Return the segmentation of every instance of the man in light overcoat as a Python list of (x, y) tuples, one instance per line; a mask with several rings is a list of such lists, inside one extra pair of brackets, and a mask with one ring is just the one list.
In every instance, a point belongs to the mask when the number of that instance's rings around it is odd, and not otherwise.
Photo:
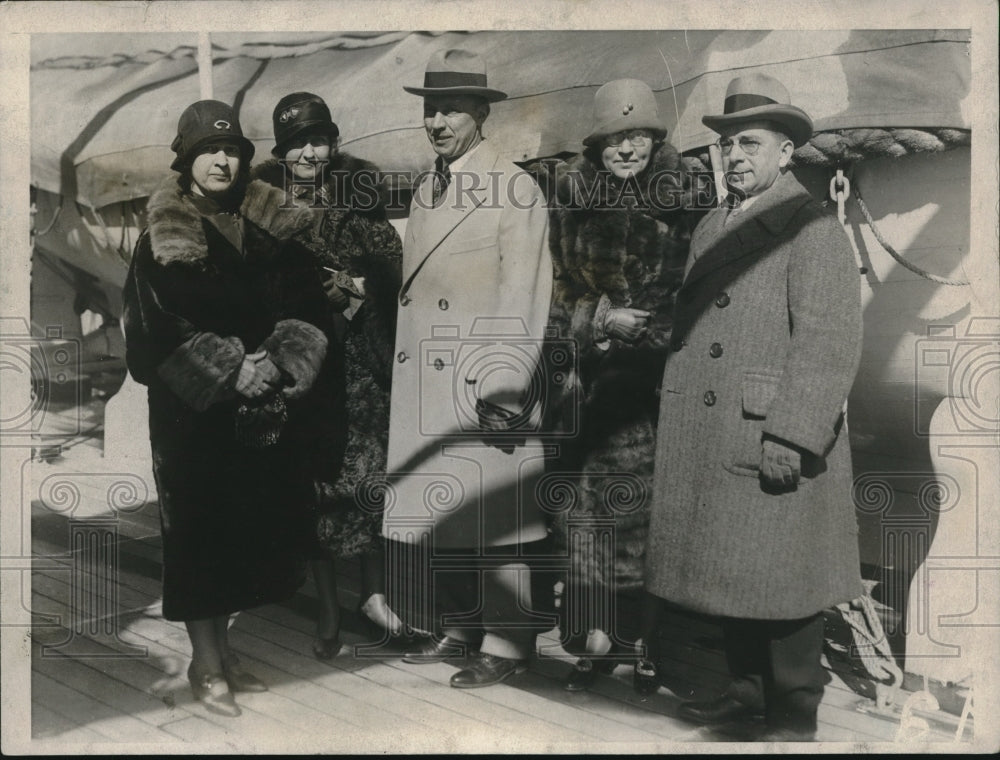
[(810, 139), (813, 122), (803, 110), (789, 104), (787, 89), (774, 78), (752, 74), (731, 81), (722, 115), (704, 117), (703, 122), (721, 135), (719, 142), (731, 194), (724, 205), (707, 213), (692, 237), (685, 278), (676, 298), (673, 332), (662, 385), (652, 521), (647, 552), (646, 588), (655, 595), (703, 613), (721, 616), (732, 683), (720, 699), (682, 705), (679, 716), (705, 724), (765, 718), (765, 740), (807, 740), (813, 738), (826, 676), (820, 664), (824, 608), (862, 595), (845, 404), (860, 361), (862, 324), (858, 272), (847, 236), (835, 218), (824, 211), (787, 169), (794, 149)]
[(391, 541), (430, 548), (434, 593), (434, 637), (404, 659), (418, 663), (441, 661), (464, 651), (475, 655), (450, 681), (454, 687), (469, 688), (494, 684), (525, 668), (541, 620), (533, 611), (528, 556), (548, 534), (534, 492), (543, 473), (547, 450), (534, 436), (540, 417), (540, 359), (552, 290), (552, 269), (547, 240), (547, 210), (540, 190), (531, 177), (503, 159), (482, 135), (491, 103), (507, 96), (487, 86), (485, 65), (478, 55), (459, 49), (436, 53), (428, 64), (423, 87), (405, 87), (408, 92), (423, 96), (425, 130), (438, 157), (435, 166), (415, 188), (405, 238), (392, 390), (388, 457), (389, 483), (383, 533)]

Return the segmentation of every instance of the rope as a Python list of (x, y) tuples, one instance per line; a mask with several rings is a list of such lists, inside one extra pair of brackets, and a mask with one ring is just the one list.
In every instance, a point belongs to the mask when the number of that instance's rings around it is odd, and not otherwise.
[(878, 228), (861, 195), (861, 190), (855, 178), (854, 191), (854, 196), (858, 205), (874, 236), (879, 243), (897, 262), (910, 271), (935, 283), (952, 286), (963, 286), (970, 284), (966, 281), (949, 279), (931, 273), (909, 262), (900, 255), (885, 239)]
[[(903, 679), (903, 674), (896, 662), (871, 598), (867, 594), (848, 603), (838, 604), (837, 608), (852, 630), (852, 635), (857, 652), (866, 670), (876, 681), (877, 702), (880, 707), (885, 707), (893, 702)], [(883, 682), (891, 678), (888, 684)]]
[[(895, 157), (930, 152), (944, 152), (952, 149), (971, 145), (971, 130), (948, 128), (925, 129), (905, 128), (876, 129), (872, 128), (855, 128), (816, 133), (807, 144), (795, 151), (793, 158), (796, 165), (838, 167), (874, 158)], [(707, 149), (701, 148), (692, 152), (704, 168), (710, 165)]]

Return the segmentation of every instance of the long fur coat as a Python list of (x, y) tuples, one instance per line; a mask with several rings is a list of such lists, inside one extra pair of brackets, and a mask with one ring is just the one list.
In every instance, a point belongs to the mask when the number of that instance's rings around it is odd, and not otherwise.
[[(688, 237), (683, 208), (685, 179), (678, 154), (668, 143), (662, 144), (641, 175), (624, 184), (604, 169), (599, 154), (585, 152), (555, 167), (550, 184), (551, 207), (550, 241), (555, 277), (551, 322), (572, 343), (576, 369), (550, 396), (548, 424), (558, 436), (560, 455), (556, 471), (576, 496), (573, 508), (560, 512), (553, 525), (557, 543), (571, 554), (570, 588), (581, 594), (636, 591), (641, 588), (656, 436), (657, 395), (671, 323), (672, 296), (682, 280)], [(643, 309), (652, 313), (647, 334), (633, 345), (605, 335), (603, 327), (607, 310), (616, 307)], [(597, 627), (608, 631), (609, 620), (565, 620), (578, 633)], [(612, 550), (596, 534), (607, 529), (609, 518), (615, 532)], [(587, 617), (587, 603), (566, 614)], [(584, 541), (572, 541), (570, 534), (583, 532)]]
[[(337, 153), (327, 166), (324, 187), (313, 206), (313, 212), (322, 218), (295, 239), (304, 246), (323, 280), (331, 275), (321, 268), (327, 267), (353, 278), (363, 278), (364, 304), (348, 319), (331, 312), (342, 336), (345, 370), (346, 438), (342, 446), (333, 441), (326, 451), (317, 452), (316, 469), (320, 501), (317, 530), (321, 543), (338, 557), (353, 556), (373, 548), (381, 530), (381, 491), (378, 482), (385, 470), (389, 419), (389, 403), (398, 293), (401, 281), (401, 241), (386, 215), (384, 189), (378, 181), (377, 166), (343, 153)], [(253, 175), (278, 188), (284, 187), (286, 169), (275, 159), (254, 167)]]
[[(199, 208), (176, 177), (170, 177), (153, 194), (148, 202), (149, 226), (137, 242), (123, 293), (127, 366), (137, 381), (148, 387), (150, 437), (160, 505), (163, 546), (163, 615), (172, 621), (208, 618), (287, 598), (303, 579), (299, 560), (307, 538), (311, 480), (302, 463), (320, 433), (314, 421), (329, 395), (324, 387), (337, 367), (326, 360), (328, 321), (325, 296), (306, 259), (289, 240), (312, 224), (310, 215), (282, 210), (283, 195), (262, 182), (249, 182), (239, 211), (242, 243), (227, 236), (222, 219)], [(245, 354), (265, 349), (285, 377), (288, 415), (276, 443), (260, 449), (247, 444), (237, 432), (242, 400), (233, 387)]]

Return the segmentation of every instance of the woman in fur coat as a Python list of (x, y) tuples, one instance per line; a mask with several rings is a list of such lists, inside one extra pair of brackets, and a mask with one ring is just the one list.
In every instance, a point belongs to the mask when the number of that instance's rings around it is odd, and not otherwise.
[(283, 97), (274, 109), (275, 159), (255, 167), (253, 175), (286, 192), (295, 206), (311, 208), (321, 221), (299, 238), (312, 258), (328, 297), (329, 312), (336, 327), (331, 339), (343, 345), (346, 379), (346, 439), (337, 437), (343, 428), (335, 424), (327, 445), (317, 450), (314, 461), (319, 499), (318, 537), (323, 553), (312, 564), (321, 608), (313, 651), (321, 660), (334, 656), (339, 649), (340, 612), (331, 557), (361, 557), (363, 613), (390, 636), (400, 634), (401, 622), (387, 604), (385, 592), (385, 565), (381, 534), (382, 512), (380, 477), (385, 471), (389, 416), (389, 394), (396, 319), (396, 300), (401, 281), (401, 241), (386, 216), (382, 187), (376, 166), (338, 151), (339, 131), (324, 100), (310, 93), (299, 92)]
[(304, 580), (299, 556), (305, 540), (312, 482), (301, 456), (316, 443), (316, 402), (325, 397), (323, 372), (336, 374), (336, 364), (326, 363), (328, 318), (324, 294), (305, 256), (288, 241), (312, 223), (310, 213), (282, 211), (283, 194), (265, 183), (246, 180), (254, 145), (243, 136), (232, 108), (218, 101), (198, 101), (183, 112), (172, 148), (177, 154), (171, 168), (180, 173), (166, 179), (148, 200), (148, 228), (137, 242), (123, 294), (127, 366), (137, 381), (148, 387), (150, 437), (160, 508), (163, 555), (163, 616), (185, 622), (194, 653), (188, 675), (195, 697), (213, 712), (234, 717), (241, 713), (232, 692), (263, 691), (268, 687), (240, 667), (227, 639), (228, 617), (236, 611), (289, 598)]
[(657, 396), (670, 329), (671, 298), (682, 278), (687, 249), (682, 207), (684, 179), (678, 152), (667, 142), (651, 89), (639, 80), (616, 80), (605, 85), (595, 93), (595, 125), (580, 154), (555, 167), (550, 242), (555, 275), (551, 321), (575, 347), (576, 375), (563, 385), (549, 407), (549, 419), (561, 447), (556, 476), (577, 495), (573, 507), (555, 519), (554, 535), (571, 557), (561, 608), (564, 647), (582, 656), (565, 685), (571, 692), (587, 689), (600, 669), (610, 673), (616, 652), (636, 636), (613, 615), (623, 594), (640, 599), (656, 436)]

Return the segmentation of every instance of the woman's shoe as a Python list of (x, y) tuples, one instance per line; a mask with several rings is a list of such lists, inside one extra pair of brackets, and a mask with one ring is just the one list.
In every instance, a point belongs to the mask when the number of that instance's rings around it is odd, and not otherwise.
[(595, 681), (598, 671), (594, 661), (585, 657), (577, 660), (570, 674), (564, 683), (564, 690), (571, 692), (587, 691)]
[(193, 662), (187, 671), (188, 678), (195, 700), (202, 703), (209, 712), (228, 717), (238, 717), (242, 711), (236, 703), (224, 674), (220, 673), (195, 673)]
[(239, 659), (234, 653), (223, 659), (223, 674), (232, 693), (257, 693), (269, 691), (267, 685), (257, 677), (243, 669)]
[(642, 658), (636, 661), (634, 668), (633, 683), (633, 687), (636, 693), (645, 696), (655, 693), (659, 687), (659, 674), (657, 666), (653, 660)]
[(368, 598), (359, 608), (367, 619), (380, 629), (388, 633), (390, 637), (396, 638), (401, 636), (403, 629), (403, 623), (388, 605), (385, 595), (381, 593), (373, 593)]
[(324, 661), (332, 659), (339, 653), (342, 645), (338, 635), (332, 638), (318, 638), (313, 641), (312, 646), (313, 653), (316, 658)]

